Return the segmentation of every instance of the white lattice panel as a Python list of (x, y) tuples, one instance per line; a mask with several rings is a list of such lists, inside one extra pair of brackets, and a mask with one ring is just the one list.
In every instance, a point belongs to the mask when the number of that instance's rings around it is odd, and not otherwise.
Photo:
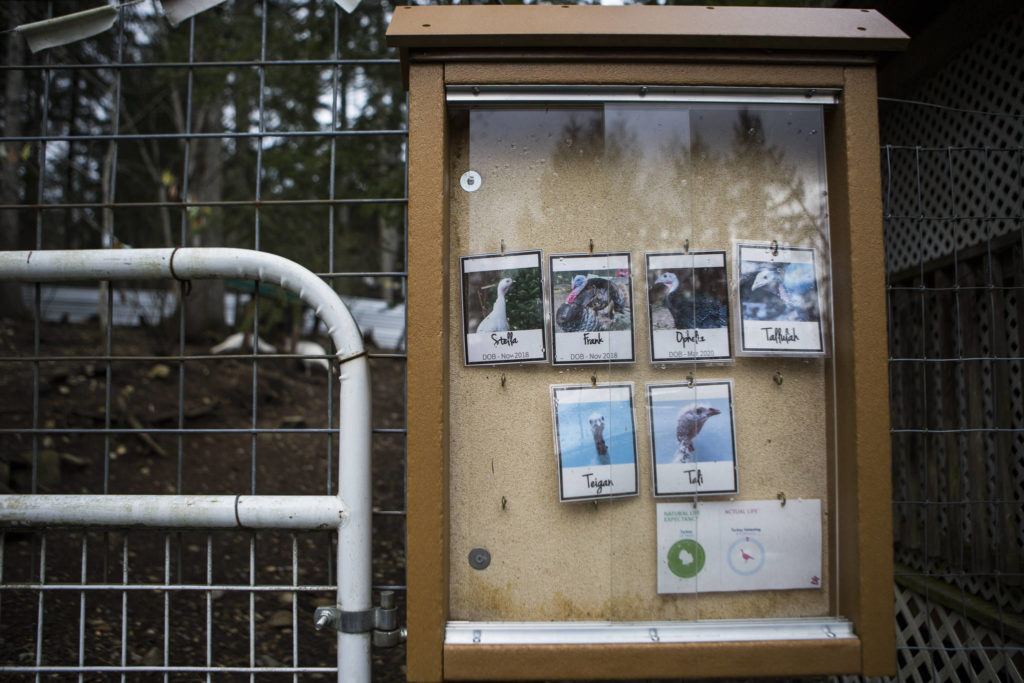
[(1024, 659), (1024, 645), (1003, 639), (996, 633), (914, 592), (896, 585), (896, 610), (898, 676), (889, 678), (838, 677), (830, 680), (844, 683), (896, 681), (912, 683), (931, 683), (968, 681), (980, 683), (1019, 683), (1023, 680), (1021, 664)]
[(1024, 8), (1008, 17), (994, 31), (962, 53), (945, 68), (906, 96), (910, 99), (964, 110), (1010, 114), (1005, 116), (949, 111), (944, 109), (883, 103), (881, 111), (882, 142), (892, 147), (882, 153), (883, 188), (886, 214), (897, 218), (887, 233), (888, 270), (896, 272), (951, 254), (1021, 228), (1013, 218), (1021, 215), (1021, 144), (1024, 133), (1024, 40)]

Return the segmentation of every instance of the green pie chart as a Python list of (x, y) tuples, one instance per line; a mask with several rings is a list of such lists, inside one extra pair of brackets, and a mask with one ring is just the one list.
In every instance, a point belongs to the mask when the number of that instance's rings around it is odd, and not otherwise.
[(706, 559), (706, 554), (702, 546), (693, 539), (682, 539), (673, 544), (669, 550), (667, 559), (669, 569), (678, 577), (687, 579), (695, 577), (704, 567)]

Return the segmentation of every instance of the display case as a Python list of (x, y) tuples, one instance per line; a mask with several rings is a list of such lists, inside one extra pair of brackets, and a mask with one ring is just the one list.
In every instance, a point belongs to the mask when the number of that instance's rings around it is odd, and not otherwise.
[(410, 96), (409, 246), (408, 673), (411, 680), (671, 677), (884, 673), (894, 666), (884, 290), (872, 51), (898, 48), (906, 38), (874, 11), (610, 7), (398, 8), (388, 38), (402, 49)]

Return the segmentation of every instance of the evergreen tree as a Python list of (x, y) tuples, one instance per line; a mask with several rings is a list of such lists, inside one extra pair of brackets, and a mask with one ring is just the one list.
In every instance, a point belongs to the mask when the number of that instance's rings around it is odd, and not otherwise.
[[(5, 197), (17, 196), (22, 203), (76, 204), (68, 209), (43, 211), (40, 234), (43, 248), (93, 248), (118, 243), (139, 247), (176, 246), (240, 246), (278, 253), (317, 271), (403, 269), (403, 206), (399, 203), (330, 203), (328, 199), (400, 198), (404, 193), (404, 136), (364, 132), (404, 128), (404, 97), (398, 65), (334, 61), (393, 58), (383, 43), (392, 5), (367, 0), (351, 16), (322, 0), (230, 0), (173, 28), (147, 4), (122, 8), (115, 28), (92, 38), (27, 56), (27, 64), (85, 64), (91, 67), (0, 71), (8, 87), (22, 76), (26, 96), (15, 103), (8, 93), (1, 108), (4, 134), (94, 136), (125, 135), (131, 138), (32, 143), (24, 150), (5, 147), (4, 166)], [(216, 325), (221, 312), (217, 285), (197, 288), (189, 302), (192, 332)], [(5, 232), (23, 235), (20, 247), (34, 246), (36, 230), (34, 211), (4, 211)], [(49, 3), (25, 3), (19, 17), (7, 7), (3, 16), (7, 27), (47, 18)], [(80, 10), (79, 3), (56, 1), (51, 12), (57, 16)], [(366, 285), (354, 278), (333, 281), (356, 294)], [(24, 41), (19, 34), (5, 33), (3, 41)]]

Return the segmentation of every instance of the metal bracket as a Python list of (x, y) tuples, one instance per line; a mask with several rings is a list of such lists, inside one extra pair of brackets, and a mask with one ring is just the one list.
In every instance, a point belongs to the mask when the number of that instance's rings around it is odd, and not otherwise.
[(379, 606), (367, 610), (353, 611), (344, 611), (336, 607), (317, 607), (314, 613), (314, 626), (319, 631), (331, 626), (342, 633), (371, 633), (374, 647), (393, 647), (405, 640), (406, 630), (398, 627), (397, 607), (395, 605), (395, 595), (393, 591), (382, 591)]

